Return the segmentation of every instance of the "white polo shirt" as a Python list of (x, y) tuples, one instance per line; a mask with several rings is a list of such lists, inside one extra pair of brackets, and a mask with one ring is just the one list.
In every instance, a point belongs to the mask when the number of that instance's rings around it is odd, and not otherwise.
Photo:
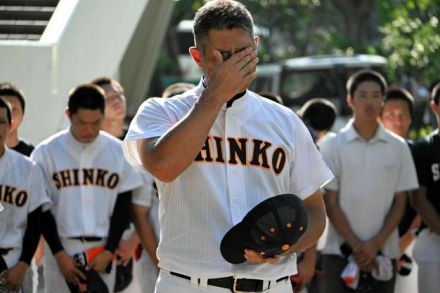
[[(244, 96), (233, 102), (232, 106), (228, 108), (224, 105), (210, 131), (204, 147), (191, 165), (171, 183), (164, 183), (157, 180), (160, 201), (159, 212), (161, 235), (158, 249), (159, 265), (162, 269), (181, 273), (187, 275), (211, 278), (234, 275), (241, 278), (251, 278), (271, 280), (296, 273), (296, 259), (294, 254), (284, 258), (277, 265), (263, 264), (258, 265), (246, 263), (233, 265), (225, 261), (220, 252), (221, 239), (231, 227), (241, 221), (248, 211), (262, 201), (277, 194), (292, 193), (304, 199), (310, 195), (331, 179), (332, 175), (314, 144), (308, 131), (300, 120), (290, 109), (263, 98), (248, 90)], [(124, 143), (127, 158), (135, 163), (140, 164), (139, 157), (137, 153), (136, 140), (162, 136), (188, 113), (204, 90), (201, 82), (196, 88), (172, 99), (152, 98), (142, 104), (132, 122)]]
[[(414, 163), (407, 143), (401, 138), (390, 132), (380, 124), (374, 137), (368, 141), (364, 140), (356, 131), (352, 119), (338, 135), (330, 139), (320, 147), (321, 152), (336, 178), (324, 188), (339, 192), (339, 204), (347, 219), (351, 228), (359, 239), (364, 240), (370, 239), (376, 235), (384, 225), (384, 221), (391, 207), (396, 192), (406, 191), (418, 188), (418, 183)], [(341, 255), (340, 246), (344, 241), (330, 222), (326, 244), (323, 249), (323, 254), (334, 254)], [(396, 228), (381, 249), (383, 254), (392, 258), (400, 256), (398, 241), (398, 233)]]

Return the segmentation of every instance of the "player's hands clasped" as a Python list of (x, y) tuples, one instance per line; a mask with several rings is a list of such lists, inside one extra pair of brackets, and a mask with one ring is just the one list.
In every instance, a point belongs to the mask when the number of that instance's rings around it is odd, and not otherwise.
[(374, 260), (377, 254), (379, 249), (374, 243), (372, 240), (368, 240), (370, 241), (363, 241), (356, 244), (353, 248), (353, 255), (356, 262), (362, 270), (367, 270), (370, 265)]
[(70, 256), (64, 251), (61, 251), (54, 255), (61, 273), (68, 282), (78, 285), (81, 283), (80, 280), (86, 280), (86, 277), (76, 265), (74, 259)]
[(112, 261), (113, 257), (112, 253), (110, 251), (104, 250), (104, 251), (96, 256), (93, 260), (89, 266), (89, 267), (97, 272), (101, 272), (105, 270), (111, 261)]
[(115, 253), (118, 258), (118, 265), (122, 265), (124, 266), (128, 265), (134, 254), (136, 248), (139, 243), (140, 242), (136, 239), (131, 238), (127, 239), (124, 239), (120, 240), (118, 248)]
[(232, 97), (246, 89), (255, 78), (256, 74), (256, 66), (258, 62), (257, 53), (255, 49), (249, 47), (234, 54), (228, 60), (223, 60), (222, 54), (217, 50), (213, 50), (214, 65), (213, 70), (209, 78), (207, 90), (218, 93), (215, 97), (221, 99), (221, 104), (225, 103)]

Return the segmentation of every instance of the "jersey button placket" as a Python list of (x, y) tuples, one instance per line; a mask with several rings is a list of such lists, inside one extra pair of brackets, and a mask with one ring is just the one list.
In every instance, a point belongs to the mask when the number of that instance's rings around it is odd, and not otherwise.
[[(243, 171), (243, 167), (239, 161), (236, 165), (229, 163), (230, 157), (230, 150), (229, 143), (227, 143), (227, 149), (226, 149), (228, 161), (227, 173), (228, 191), (232, 220), (233, 224), (236, 224), (241, 221), (245, 214), (246, 207), (245, 196), (245, 191)], [(228, 140), (228, 138), (232, 138), (236, 139), (240, 138), (240, 127), (237, 123), (237, 115), (228, 110), (227, 109), (225, 120), (225, 140)]]
[[(91, 201), (92, 200), (88, 194), (88, 190), (89, 190), (88, 186), (84, 185), (80, 185), (80, 198), (82, 210), (82, 219), (86, 219), (88, 220), (83, 221), (81, 229), (83, 229), (84, 235), (93, 235), (93, 231), (91, 231), (90, 223), (93, 223), (92, 219), (89, 218), (93, 217), (94, 213), (90, 214), (89, 210), (89, 206), (92, 204)], [(80, 170), (83, 170), (83, 168), (87, 168), (87, 163), (89, 159), (86, 151), (85, 149), (81, 151), (80, 162)]]

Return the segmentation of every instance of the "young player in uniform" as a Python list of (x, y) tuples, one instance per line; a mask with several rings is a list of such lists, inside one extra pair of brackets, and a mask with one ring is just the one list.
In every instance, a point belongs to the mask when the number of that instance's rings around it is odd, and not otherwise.
[[(149, 216), (150, 208), (155, 202), (156, 193), (153, 189), (153, 179), (151, 175), (146, 172), (142, 172), (144, 183), (142, 187), (133, 191), (132, 199), (133, 203), (133, 220), (137, 228), (137, 234), (132, 225), (126, 229), (117, 249), (116, 254), (119, 259), (118, 265), (116, 269), (116, 275), (115, 292), (132, 293), (139, 292), (152, 293), (157, 275), (157, 258), (155, 252), (157, 248), (157, 241), (150, 222), (154, 219)], [(122, 140), (125, 137), (127, 130), (124, 123), (126, 116), (126, 101), (123, 87), (117, 80), (107, 77), (100, 77), (90, 83), (100, 86), (105, 91), (105, 112), (102, 130)], [(144, 255), (140, 262), (133, 262), (133, 257), (141, 241), (149, 255)], [(153, 264), (153, 267), (147, 266), (141, 266), (149, 262)]]
[(11, 128), (12, 117), (10, 105), (2, 98), (0, 98), (0, 284), (11, 290), (16, 290), (21, 287), (24, 278), (39, 241), (41, 232), (41, 215), (43, 206), (50, 202), (45, 191), (42, 171), (34, 162), (18, 153), (7, 148), (5, 143), (9, 132)]
[(432, 95), (431, 108), (437, 120), (437, 129), (423, 140), (415, 144), (413, 152), (419, 180), (420, 188), (412, 197), (413, 206), (417, 210), (423, 221), (422, 229), (416, 240), (413, 251), (413, 255), (418, 265), (418, 282), (419, 292), (428, 293), (438, 292), (440, 285), (440, 199), (440, 139), (439, 135), (440, 115), (440, 82), (432, 89)]
[(105, 102), (103, 90), (94, 85), (80, 85), (70, 92), (66, 114), (70, 120), (71, 126), (47, 139), (37, 146), (32, 156), (43, 168), (49, 187), (49, 195), (54, 203), (50, 211), (43, 213), (44, 230), (43, 234), (55, 258), (45, 255), (45, 282), (47, 292), (69, 292), (68, 285), (74, 291), (82, 287), (86, 277), (83, 269), (90, 269), (99, 273), (110, 292), (114, 287), (114, 271), (111, 264), (122, 233), (127, 223), (131, 201), (131, 191), (142, 184), (139, 174), (124, 160), (120, 141), (112, 136), (100, 131), (104, 115)]
[[(6, 81), (5, 83), (0, 83), (0, 97), (2, 97), (11, 105), (12, 113), (12, 120), (13, 122), (9, 133), (6, 140), (6, 146), (11, 149), (29, 157), (33, 150), (34, 146), (19, 136), (19, 129), (23, 121), (25, 112), (25, 100), (24, 95), (20, 89), (15, 85)], [(43, 288), (44, 286), (42, 277), (43, 267), (41, 264), (42, 257), (44, 253), (44, 241), (42, 237), (35, 253), (35, 257), (31, 264), (31, 267), (26, 275), (22, 286), (24, 291), (32, 291), (33, 287), (37, 285), (34, 276), (38, 274), (38, 287)]]
[(6, 142), (7, 147), (25, 155), (29, 157), (34, 148), (34, 146), (23, 139), (19, 137), (18, 131), (21, 124), (23, 120), (25, 112), (25, 101), (24, 96), (20, 89), (14, 85), (10, 83), (0, 83), (0, 97), (2, 97), (11, 105), (12, 111), (12, 119), (14, 122), (8, 135)]
[[(160, 239), (158, 249), (160, 272), (155, 292), (226, 292), (237, 291), (258, 292), (266, 290), (276, 293), (292, 291), (288, 276), (296, 273), (295, 251), (305, 249), (315, 243), (322, 232), (325, 224), (325, 213), (319, 188), (333, 177), (324, 163), (305, 126), (291, 110), (266, 99), (246, 89), (255, 77), (258, 39), (254, 36), (252, 18), (248, 10), (238, 1), (208, 1), (196, 14), (194, 22), (195, 46), (189, 49), (196, 64), (203, 70), (204, 76), (197, 87), (171, 99), (153, 98), (146, 101), (140, 108), (130, 127), (125, 144), (126, 157), (143, 166), (155, 176), (159, 192)], [(242, 220), (245, 214), (260, 202), (281, 193), (294, 193), (303, 199), (309, 215), (308, 229), (297, 244), (286, 250), (285, 255), (267, 258), (252, 250), (242, 251), (247, 260), (244, 264), (234, 265), (223, 259), (220, 249), (221, 239), (229, 229)]]
[[(336, 178), (325, 186), (324, 198), (330, 223), (326, 242), (322, 251), (323, 268), (324, 272), (319, 281), (320, 292), (327, 292), (331, 287), (331, 292), (361, 292), (368, 290), (372, 292), (394, 292), (394, 284), (395, 276), (392, 263), (400, 256), (398, 240), (397, 226), (402, 217), (406, 202), (406, 192), (418, 187), (416, 174), (410, 151), (405, 141), (386, 130), (378, 121), (383, 104), (383, 99), (387, 86), (384, 77), (373, 70), (363, 70), (352, 74), (347, 83), (347, 101), (353, 110), (353, 119), (336, 135), (320, 146), (321, 152)], [(341, 275), (348, 263), (357, 266), (361, 272), (358, 283), (343, 282)]]

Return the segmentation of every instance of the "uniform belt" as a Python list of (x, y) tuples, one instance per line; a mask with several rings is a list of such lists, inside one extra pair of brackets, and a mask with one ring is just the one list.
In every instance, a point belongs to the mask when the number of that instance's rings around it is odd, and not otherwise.
[(77, 236), (75, 237), (69, 237), (69, 239), (79, 240), (84, 243), (89, 242), (96, 242), (100, 241), (104, 239), (103, 237), (89, 236)]
[[(231, 276), (229, 277), (215, 278), (207, 280), (207, 284), (213, 286), (229, 289), (233, 292), (261, 292), (264, 290), (270, 289), (270, 284), (268, 288), (263, 288), (264, 281), (256, 279), (237, 279)], [(191, 277), (189, 276), (174, 272), (170, 272), (170, 274), (184, 279), (191, 280)], [(290, 277), (286, 276), (276, 280), (277, 283), (287, 279)]]
[(0, 255), (5, 255), (14, 248), (0, 248)]

